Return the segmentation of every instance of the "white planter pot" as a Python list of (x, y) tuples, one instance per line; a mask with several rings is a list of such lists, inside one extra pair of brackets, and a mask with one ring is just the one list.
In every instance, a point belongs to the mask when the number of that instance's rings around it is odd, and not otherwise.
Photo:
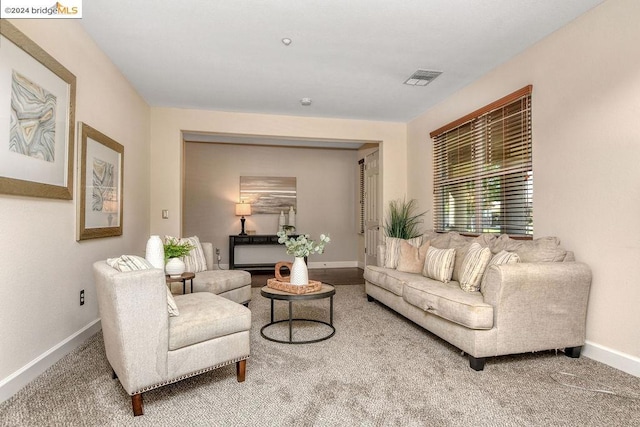
[(165, 272), (172, 277), (178, 277), (182, 275), (185, 271), (186, 267), (184, 262), (179, 258), (171, 258), (167, 263), (165, 267)]
[(304, 257), (295, 257), (291, 270), (290, 279), (290, 284), (295, 285), (306, 285), (309, 283), (308, 278), (308, 270), (307, 265), (305, 262)]

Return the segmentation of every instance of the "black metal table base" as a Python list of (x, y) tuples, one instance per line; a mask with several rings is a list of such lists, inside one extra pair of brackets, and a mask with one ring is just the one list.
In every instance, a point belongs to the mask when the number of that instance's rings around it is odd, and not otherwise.
[[(292, 301), (288, 301), (289, 305), (289, 315), (288, 319), (274, 321), (274, 299), (271, 299), (271, 313), (270, 322), (262, 327), (260, 331), (261, 336), (266, 339), (273, 342), (288, 344), (306, 344), (320, 342), (329, 339), (335, 334), (336, 330), (333, 324), (333, 294), (330, 297), (330, 321), (328, 322), (313, 319), (301, 318), (293, 318)], [(331, 327), (331, 332), (327, 335), (316, 339), (296, 341), (293, 340), (293, 322), (310, 322), (322, 324)], [(289, 340), (281, 340), (270, 337), (265, 334), (264, 330), (269, 327), (284, 322), (288, 322), (289, 326)]]

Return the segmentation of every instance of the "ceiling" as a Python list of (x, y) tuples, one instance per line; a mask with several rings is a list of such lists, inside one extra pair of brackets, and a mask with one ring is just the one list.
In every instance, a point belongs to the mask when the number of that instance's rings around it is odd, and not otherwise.
[[(407, 122), (604, 0), (246, 0), (91, 0), (84, 2), (82, 24), (95, 41), (151, 106), (386, 121)], [(442, 71), (441, 75), (426, 86), (409, 86), (402, 83), (419, 69)], [(300, 105), (304, 96), (313, 99), (310, 106)], [(293, 41), (288, 47), (280, 41), (285, 37)]]

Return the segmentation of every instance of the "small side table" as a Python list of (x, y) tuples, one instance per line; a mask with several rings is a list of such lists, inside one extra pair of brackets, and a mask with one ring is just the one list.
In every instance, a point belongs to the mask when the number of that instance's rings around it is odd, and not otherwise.
[(168, 286), (170, 287), (171, 283), (182, 282), (183, 286), (183, 294), (187, 293), (186, 292), (186, 281), (189, 280), (190, 282), (190, 290), (193, 294), (193, 278), (195, 277), (195, 273), (189, 272), (183, 272), (180, 276), (176, 277), (172, 277), (166, 274), (166, 281)]

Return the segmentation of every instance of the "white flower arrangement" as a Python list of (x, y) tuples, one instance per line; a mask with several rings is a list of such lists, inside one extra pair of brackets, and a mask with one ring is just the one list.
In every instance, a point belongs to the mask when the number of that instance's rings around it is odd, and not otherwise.
[(296, 238), (293, 237), (289, 238), (283, 230), (277, 233), (278, 238), (278, 243), (285, 245), (287, 254), (297, 257), (307, 257), (313, 253), (320, 254), (324, 252), (325, 245), (330, 242), (330, 236), (323, 234), (320, 235), (320, 242), (316, 243), (314, 240), (310, 239), (310, 235), (306, 234), (304, 235), (300, 235)]

